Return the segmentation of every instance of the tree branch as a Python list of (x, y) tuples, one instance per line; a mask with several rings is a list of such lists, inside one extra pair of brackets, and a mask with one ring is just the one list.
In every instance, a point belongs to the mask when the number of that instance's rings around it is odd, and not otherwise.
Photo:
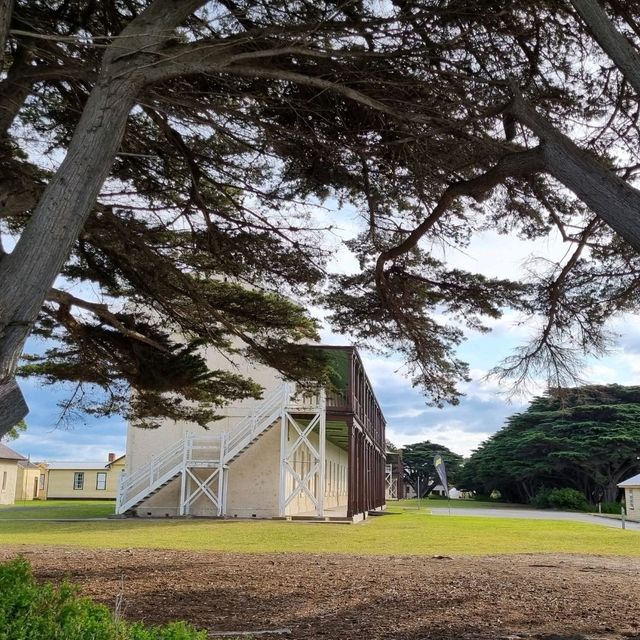
[(570, 190), (635, 249), (640, 252), (640, 226), (638, 222), (638, 212), (640, 212), (640, 192), (597, 161), (588, 153), (578, 147), (574, 142), (537, 113), (535, 109), (520, 95), (517, 88), (513, 88), (515, 96), (511, 104), (505, 108), (539, 138), (542, 162), (541, 170), (551, 175)]
[(572, 4), (603, 50), (613, 61), (640, 97), (640, 55), (626, 37), (617, 30), (600, 4), (595, 0), (571, 0)]
[(0, 69), (3, 66), (4, 56), (7, 38), (9, 31), (13, 9), (14, 0), (0, 0)]
[(46, 297), (47, 300), (68, 308), (75, 306), (89, 311), (121, 333), (123, 335), (148, 345), (163, 352), (168, 351), (162, 345), (142, 334), (125, 326), (109, 308), (106, 304), (91, 302), (78, 298), (68, 293), (52, 287)]
[(402, 242), (396, 246), (381, 253), (376, 263), (376, 277), (379, 281), (383, 276), (384, 267), (386, 263), (412, 250), (423, 236), (434, 226), (439, 219), (459, 197), (467, 196), (472, 197), (478, 201), (483, 200), (492, 189), (509, 177), (529, 175), (543, 170), (542, 155), (540, 147), (530, 150), (506, 155), (492, 168), (485, 173), (472, 179), (451, 185), (442, 195), (436, 206), (426, 219)]

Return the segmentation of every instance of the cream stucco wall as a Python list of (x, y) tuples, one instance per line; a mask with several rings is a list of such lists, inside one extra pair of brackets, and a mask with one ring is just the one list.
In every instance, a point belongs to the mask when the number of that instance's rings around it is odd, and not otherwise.
[[(277, 425), (268, 431), (235, 461), (230, 464), (228, 472), (227, 507), (226, 515), (230, 517), (255, 518), (266, 518), (276, 516), (278, 512), (279, 460), (280, 430)], [(179, 477), (145, 501), (137, 510), (137, 515), (144, 517), (169, 517), (178, 515), (180, 495), (181, 478)], [(214, 517), (218, 515), (217, 509), (207, 497), (202, 495), (191, 504), (190, 515), (201, 517)], [(202, 480), (212, 473), (213, 469), (192, 469), (193, 473)]]
[[(222, 418), (212, 422), (207, 430), (193, 423), (164, 420), (157, 429), (142, 429), (130, 426), (127, 431), (127, 457), (126, 472), (129, 473), (149, 462), (152, 457), (160, 453), (172, 444), (182, 439), (188, 433), (199, 435), (213, 435), (228, 431), (232, 431), (258, 401), (249, 399), (220, 409), (217, 412)], [(221, 356), (217, 351), (210, 349), (206, 353), (209, 368), (233, 372), (251, 378), (264, 388), (263, 397), (269, 396), (281, 383), (282, 379), (274, 369), (263, 365), (252, 363), (245, 359), (238, 357), (230, 359)]]
[[(237, 459), (229, 465), (227, 490), (226, 517), (251, 518), (270, 518), (279, 516), (280, 466), (280, 449), (281, 427), (278, 422), (255, 442)], [(347, 506), (347, 452), (327, 441), (325, 451), (325, 509)], [(179, 515), (181, 477), (177, 478), (142, 503), (135, 511), (139, 517), (173, 517)], [(315, 509), (311, 499), (302, 492), (290, 502), (286, 510), (286, 515), (308, 513)], [(201, 495), (191, 506), (190, 515), (202, 517), (218, 516), (217, 511), (211, 500)], [(304, 446), (299, 448), (292, 462), (295, 470), (302, 476), (310, 469), (311, 456)], [(202, 479), (211, 473), (212, 469), (192, 470)], [(313, 433), (310, 437), (313, 446), (318, 449), (319, 434)], [(289, 427), (288, 437), (291, 443), (297, 436), (293, 427)], [(287, 491), (291, 492), (294, 485), (293, 478), (289, 475)]]
[[(227, 517), (258, 518), (279, 516), (280, 466), (280, 423), (271, 428), (229, 467), (228, 474), (226, 513)], [(188, 432), (197, 435), (212, 435), (235, 430), (241, 420), (251, 413), (252, 408), (258, 401), (250, 399), (218, 410), (222, 418), (210, 424), (208, 432), (195, 424), (165, 420), (158, 429), (148, 430), (130, 426), (127, 433), (127, 456), (126, 473), (130, 474), (149, 462), (151, 458), (185, 437)], [(326, 482), (325, 503), (326, 509), (347, 505), (347, 452), (327, 441), (326, 450)], [(237, 357), (231, 361), (210, 349), (206, 358), (211, 369), (222, 369), (249, 377), (264, 387), (263, 397), (268, 397), (282, 382), (282, 378), (274, 369)], [(178, 514), (181, 479), (179, 477), (142, 503), (136, 510), (139, 517), (170, 517)], [(307, 495), (298, 495), (288, 506), (287, 515), (309, 512), (315, 507)], [(214, 505), (202, 495), (191, 507), (191, 516), (217, 516)], [(302, 450), (297, 453), (294, 465), (298, 472), (309, 469), (310, 456)], [(317, 448), (318, 434), (312, 434), (311, 439)], [(290, 427), (289, 439), (294, 439), (296, 435)], [(289, 491), (293, 484), (289, 478)]]
[(17, 465), (16, 492), (15, 500), (24, 500), (26, 501), (36, 499), (38, 492), (38, 487), (40, 472), (40, 468), (21, 467), (23, 466)]
[(0, 459), (0, 504), (13, 504), (15, 500), (17, 477), (18, 472), (17, 467), (17, 460), (12, 460)]
[(640, 486), (637, 487), (625, 488), (625, 506), (628, 519), (638, 521), (640, 521)]
[[(115, 499), (118, 485), (118, 478), (122, 465), (117, 469), (102, 468), (98, 469), (94, 468), (87, 469), (79, 465), (76, 469), (47, 469), (46, 474), (46, 493), (47, 499)], [(84, 473), (84, 483), (82, 489), (74, 489), (74, 475), (77, 471)], [(102, 490), (96, 489), (97, 473), (106, 473), (106, 488)]]
[(227, 517), (246, 517), (266, 518), (278, 516), (279, 502), (280, 435), (280, 425), (276, 424), (235, 461), (230, 464), (228, 474)]

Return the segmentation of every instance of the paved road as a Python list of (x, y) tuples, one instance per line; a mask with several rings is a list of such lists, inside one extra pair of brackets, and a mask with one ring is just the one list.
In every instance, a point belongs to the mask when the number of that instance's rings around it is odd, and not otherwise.
[[(508, 508), (459, 508), (451, 507), (451, 516), (477, 516), (503, 518), (534, 519), (559, 520), (567, 520), (617, 528), (622, 528), (619, 520), (588, 514), (571, 512)], [(430, 508), (432, 515), (445, 516), (449, 515), (449, 510), (445, 508)], [(640, 523), (626, 521), (626, 529), (640, 531)]]

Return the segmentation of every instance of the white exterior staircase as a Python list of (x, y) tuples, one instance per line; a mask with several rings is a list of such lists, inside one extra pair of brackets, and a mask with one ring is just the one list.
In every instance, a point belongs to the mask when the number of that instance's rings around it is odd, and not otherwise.
[[(196, 435), (189, 433), (152, 458), (149, 463), (129, 474), (121, 474), (116, 506), (116, 514), (127, 514), (181, 475), (180, 515), (187, 515), (191, 504), (202, 495), (206, 496), (218, 510), (218, 515), (224, 515), (226, 495), (226, 467), (239, 457), (268, 430), (279, 421), (289, 407), (300, 407), (299, 400), (295, 399), (296, 385), (290, 382), (284, 382), (273, 392), (255, 406), (251, 414), (247, 416), (231, 431), (213, 435)], [(211, 474), (204, 480), (197, 474), (196, 469), (211, 469)], [(193, 483), (197, 487), (191, 490)]]

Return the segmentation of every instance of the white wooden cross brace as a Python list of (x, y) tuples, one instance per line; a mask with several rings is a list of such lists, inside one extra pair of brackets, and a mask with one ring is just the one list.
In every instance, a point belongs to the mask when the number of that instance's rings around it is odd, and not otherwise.
[(287, 413), (288, 422), (294, 427), (298, 434), (298, 437), (292, 446), (289, 448), (287, 458), (294, 454), (299, 447), (303, 444), (305, 444), (315, 459), (319, 460), (320, 455), (316, 448), (311, 443), (308, 438), (308, 437), (320, 420), (320, 415), (315, 415), (308, 425), (302, 430), (300, 428), (297, 422), (291, 415)]
[(298, 484), (287, 498), (284, 504), (285, 508), (300, 493), (304, 491), (317, 508), (318, 503), (318, 499), (311, 491), (308, 482), (318, 473), (320, 465), (317, 461), (312, 465), (310, 470), (306, 473), (304, 477), (301, 477), (289, 463), (287, 459), (286, 464), (286, 468)]
[(191, 479), (198, 485), (198, 487), (185, 501), (185, 506), (190, 506), (201, 493), (207, 496), (208, 499), (213, 503), (216, 508), (220, 509), (220, 503), (218, 499), (209, 489), (213, 481), (218, 475), (220, 470), (216, 469), (202, 482), (188, 467), (186, 470)]
[[(292, 416), (287, 412), (286, 416), (288, 424), (292, 426), (298, 435), (295, 441), (288, 449), (284, 464), (285, 470), (289, 472), (297, 484), (291, 493), (284, 501), (284, 508), (286, 508), (295, 497), (304, 492), (316, 507), (318, 507), (318, 497), (311, 491), (310, 482), (320, 472), (320, 453), (309, 440), (309, 435), (319, 423), (320, 419), (320, 415), (316, 414), (306, 427), (302, 428)], [(294, 455), (303, 445), (307, 448), (313, 459), (313, 463), (307, 473), (302, 477), (291, 464), (290, 460)]]

